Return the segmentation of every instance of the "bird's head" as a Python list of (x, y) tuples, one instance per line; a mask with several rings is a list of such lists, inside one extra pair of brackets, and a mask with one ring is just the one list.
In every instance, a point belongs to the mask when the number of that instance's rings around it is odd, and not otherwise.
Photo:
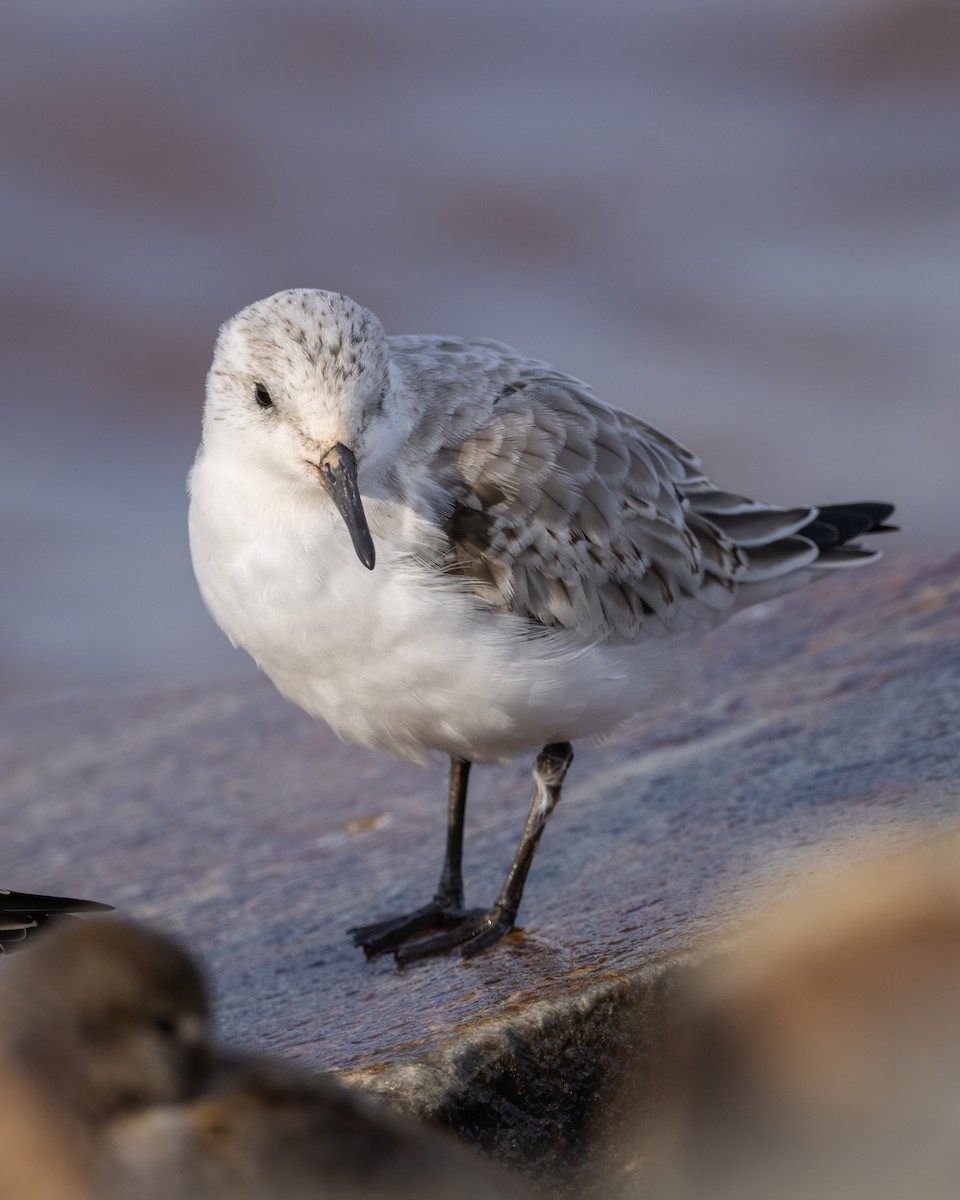
[(71, 922), (70, 926), (45, 935), (5, 965), (2, 982), (8, 1050), (37, 1078), (41, 1086), (94, 1122), (149, 1105), (174, 1102), (197, 1092), (208, 1067), (208, 1002), (203, 980), (191, 957), (167, 936), (132, 923), (110, 917)]
[(360, 560), (371, 570), (374, 565), (374, 549), (361, 499), (361, 485), (373, 481), (389, 457), (391, 399), (389, 353), (383, 329), (374, 314), (341, 294), (309, 289), (295, 289), (278, 293), (249, 306), (222, 325), (208, 379), (204, 423), (204, 445), (256, 464), (295, 488), (323, 489), (344, 520)]

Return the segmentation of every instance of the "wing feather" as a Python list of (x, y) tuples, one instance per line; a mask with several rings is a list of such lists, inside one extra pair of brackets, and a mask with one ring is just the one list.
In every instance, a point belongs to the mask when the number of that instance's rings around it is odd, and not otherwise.
[(422, 470), (397, 486), (409, 503), (425, 504), (433, 521), (443, 528), (442, 565), (488, 604), (526, 617), (541, 626), (569, 630), (589, 639), (620, 641), (717, 624), (735, 608), (804, 583), (819, 568), (817, 544), (803, 533), (818, 516), (815, 507), (784, 509), (723, 491), (705, 476), (698, 458), (660, 431), (601, 402), (584, 384), (546, 364), (523, 358), (499, 343), (404, 338), (391, 340), (394, 358), (410, 389), (429, 399), (410, 438)]

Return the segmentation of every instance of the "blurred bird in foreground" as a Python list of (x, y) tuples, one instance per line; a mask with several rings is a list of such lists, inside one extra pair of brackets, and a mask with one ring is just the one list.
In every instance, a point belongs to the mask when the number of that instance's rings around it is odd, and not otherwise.
[(169, 939), (150, 930), (116, 919), (93, 919), (53, 931), (2, 966), (0, 982), (0, 1200), (98, 1200), (112, 1194), (116, 1183), (106, 1150), (107, 1131), (119, 1118), (152, 1105), (182, 1101), (199, 1087), (207, 1066), (207, 1001), (203, 981), (191, 958)]
[(528, 1194), (509, 1177), (445, 1138), (332, 1081), (279, 1063), (215, 1051), (210, 1042), (206, 991), (196, 964), (174, 941), (149, 929), (118, 919), (84, 921), (50, 934), (0, 969), (0, 1200), (298, 1200), (322, 1196), (332, 1200), (459, 1197), (463, 1200), (521, 1200)]
[(116, 1155), (129, 1169), (129, 1200), (162, 1200), (171, 1195), (188, 1200), (367, 1200), (530, 1200), (530, 1194), (510, 1176), (448, 1139), (327, 1078), (310, 1074), (277, 1062), (224, 1055), (206, 1093), (188, 1104), (143, 1111), (116, 1126)]
[(71, 915), (83, 913), (102, 913), (112, 911), (113, 906), (98, 902), (0, 889), (0, 953), (15, 946), (35, 931), (42, 931), (69, 921)]
[[(191, 475), (190, 539), (194, 568), (206, 605), (229, 637), (247, 650), (285, 695), (349, 740), (421, 763), (443, 753), (451, 762), (446, 854), (435, 897), (412, 913), (357, 928), (353, 936), (368, 954), (394, 949), (399, 962), (458, 948), (472, 955), (513, 928), (532, 860), (572, 759), (571, 740), (604, 736), (676, 684), (684, 645), (744, 607), (877, 557), (855, 539), (884, 529), (893, 505), (878, 503), (783, 508), (745, 498), (711, 483), (694, 454), (648, 424), (605, 403), (578, 379), (494, 341), (427, 336), (387, 337), (375, 315), (341, 294), (299, 288), (253, 303), (222, 326), (208, 377), (202, 441)], [(465, 910), (461, 866), (469, 767), (537, 750), (532, 803), (513, 864), (492, 907)]]
[(643, 1194), (691, 1200), (954, 1200), (960, 1179), (960, 840), (956, 837), (845, 872), (791, 900), (704, 975), (694, 995), (694, 1014), (677, 1041), (684, 1051), (671, 1062), (678, 1130), (667, 1187)]

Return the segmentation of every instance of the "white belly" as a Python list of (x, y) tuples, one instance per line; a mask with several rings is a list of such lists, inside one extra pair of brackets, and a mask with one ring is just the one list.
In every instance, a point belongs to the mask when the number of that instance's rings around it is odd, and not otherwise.
[(657, 689), (664, 676), (662, 642), (625, 647), (587, 645), (565, 634), (544, 633), (531, 637), (526, 621), (500, 613), (410, 560), (417, 538), (417, 518), (390, 502), (367, 501), (367, 513), (377, 550), (377, 565), (371, 573), (358, 561), (339, 515), (322, 494), (271, 511), (253, 501), (237, 480), (200, 462), (193, 472), (190, 532), (194, 568), (206, 606), (233, 642), (248, 651), (286, 697), (327, 722), (343, 738), (422, 762), (434, 751), (492, 762), (550, 742), (603, 734), (637, 710)]

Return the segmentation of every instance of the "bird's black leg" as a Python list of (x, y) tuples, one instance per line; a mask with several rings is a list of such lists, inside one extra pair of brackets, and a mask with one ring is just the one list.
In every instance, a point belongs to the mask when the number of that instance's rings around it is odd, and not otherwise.
[(534, 772), (535, 792), (521, 839), (513, 863), (497, 900), (489, 911), (464, 914), (461, 920), (449, 930), (398, 948), (396, 953), (397, 962), (402, 964), (460, 947), (463, 956), (470, 956), (494, 943), (512, 929), (518, 912), (526, 879), (544, 828), (560, 797), (562, 783), (573, 758), (573, 750), (568, 742), (547, 745), (538, 756)]
[(355, 944), (362, 947), (368, 956), (393, 948), (415, 934), (431, 929), (447, 929), (463, 920), (462, 851), (470, 762), (459, 758), (451, 758), (446, 850), (440, 879), (433, 901), (409, 914), (355, 928), (350, 931)]

